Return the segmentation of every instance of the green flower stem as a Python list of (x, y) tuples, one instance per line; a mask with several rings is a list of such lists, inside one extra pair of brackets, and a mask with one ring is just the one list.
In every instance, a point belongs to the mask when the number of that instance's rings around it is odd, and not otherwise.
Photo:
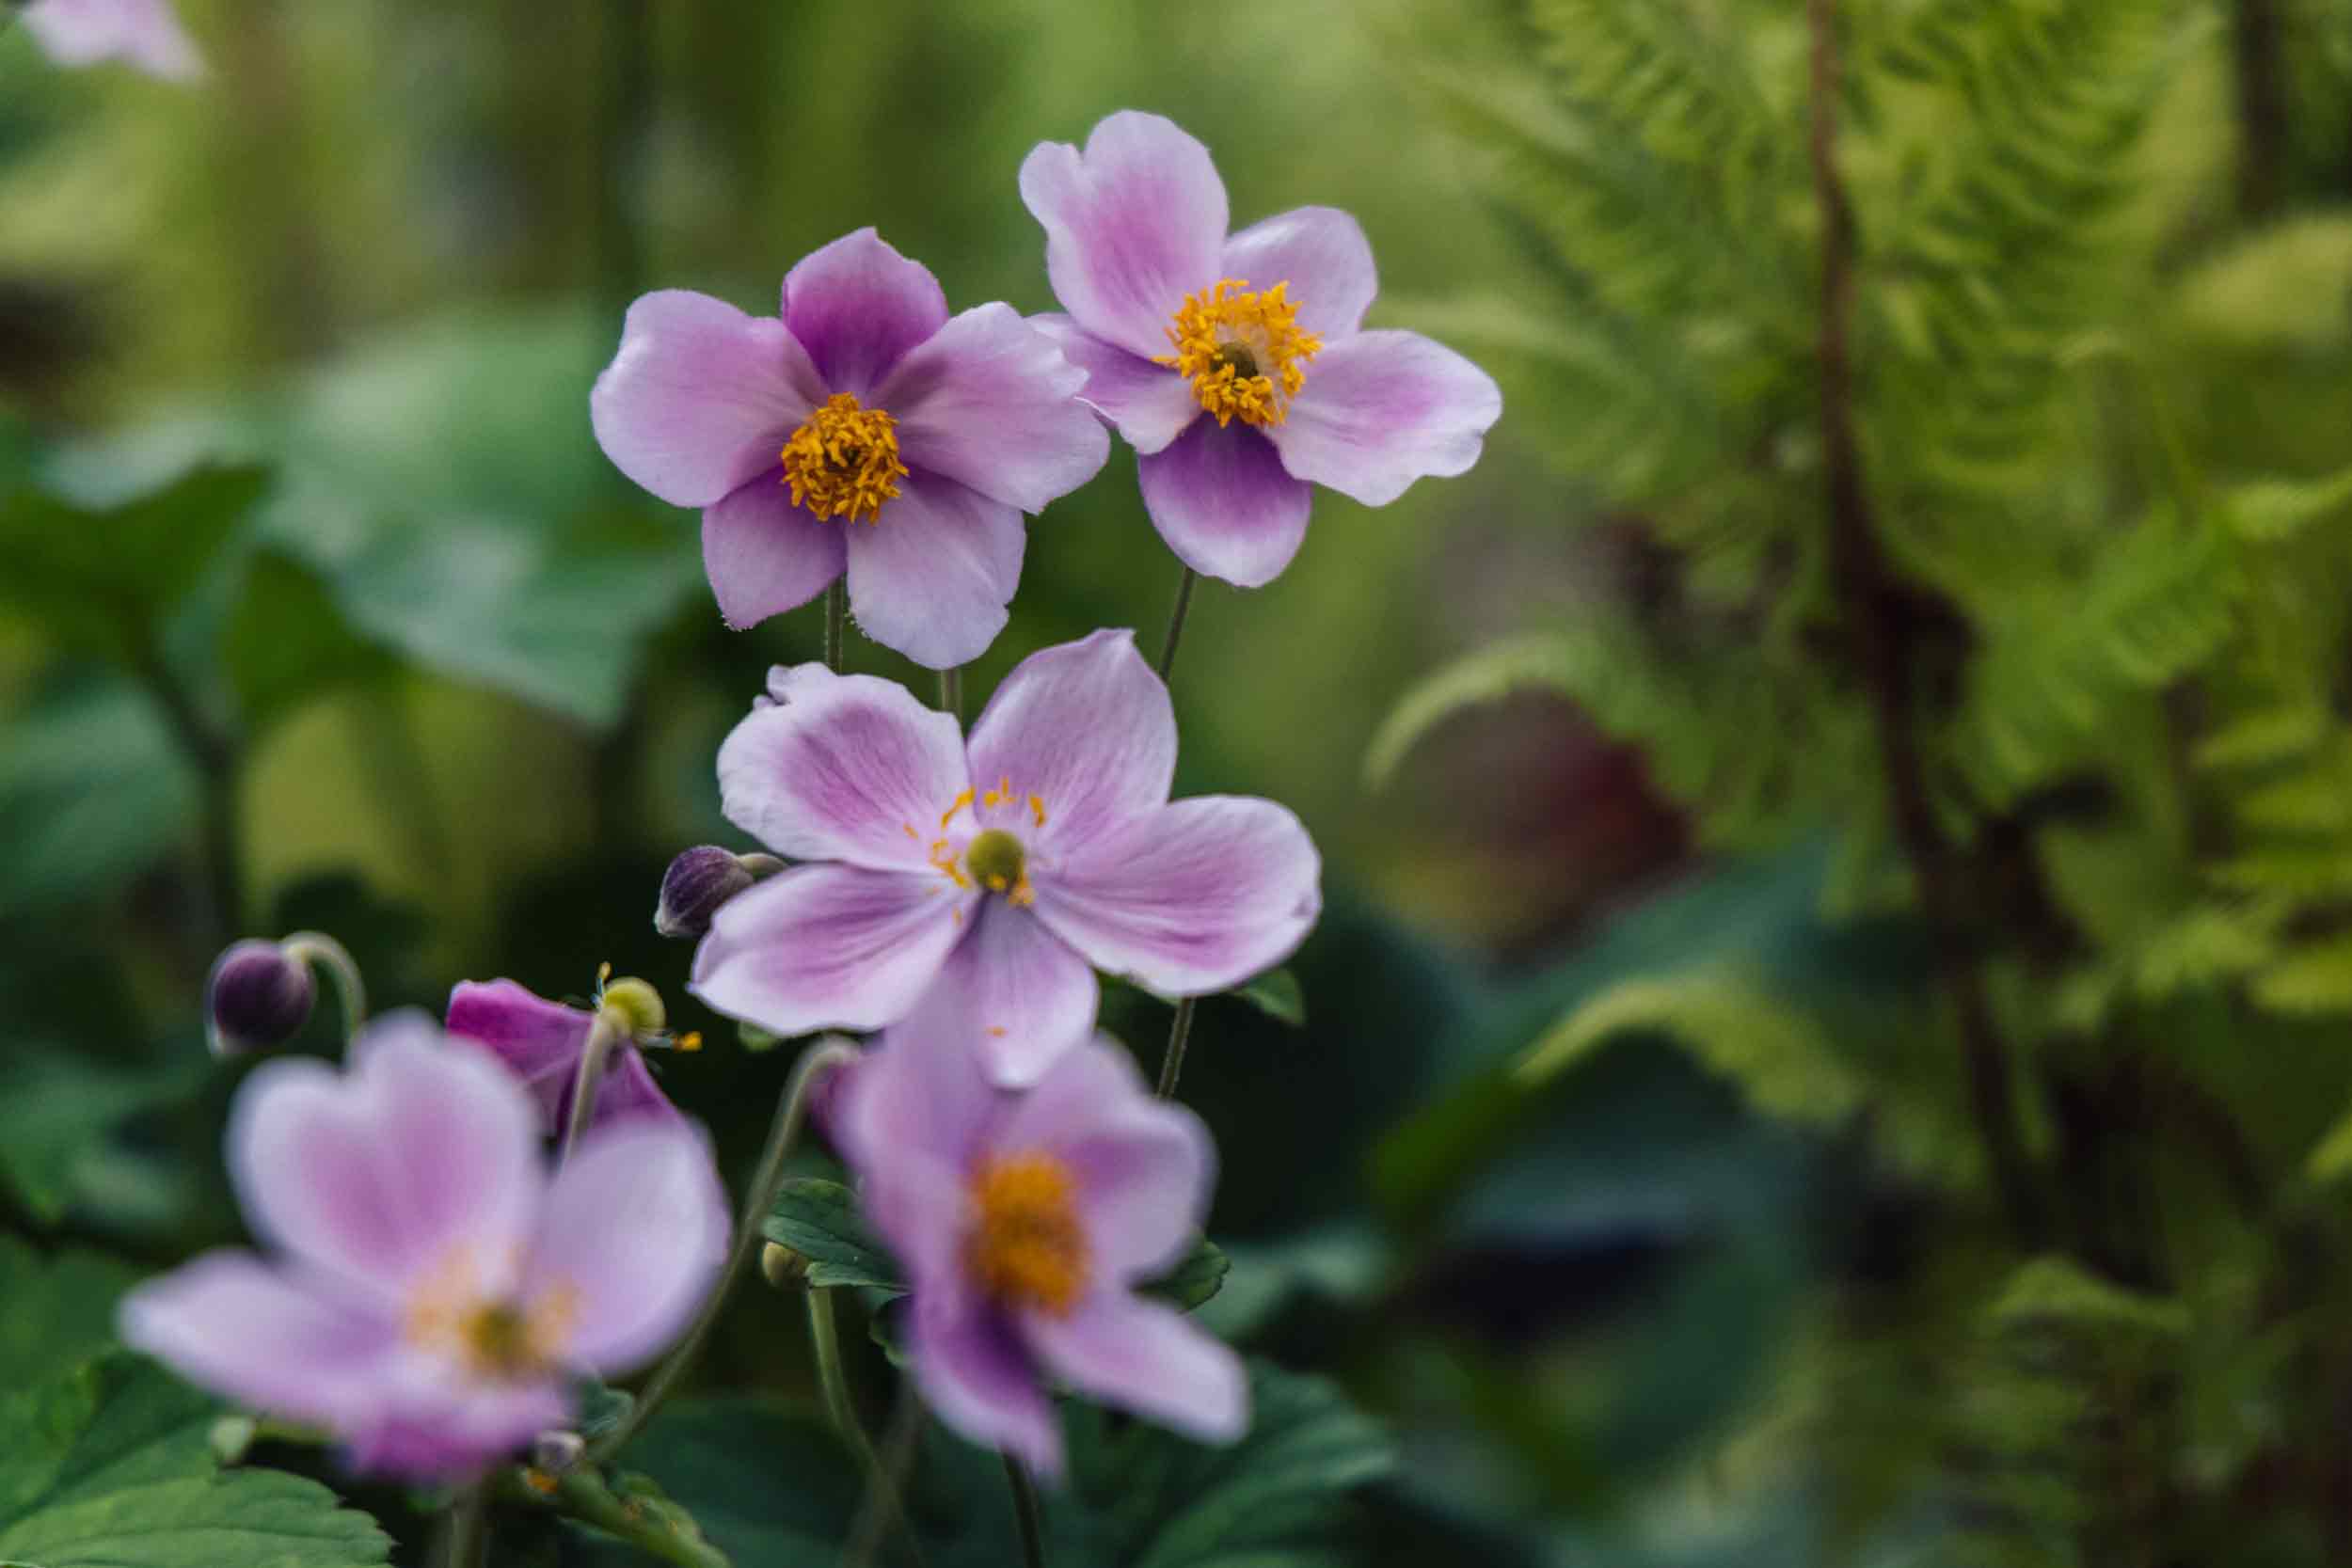
[(836, 579), (826, 589), (823, 658), (828, 669), (837, 674), (843, 670), (846, 633), (847, 599), (846, 578)]
[(342, 943), (326, 933), (305, 930), (293, 933), (281, 941), (280, 947), (290, 958), (326, 973), (336, 990), (343, 1020), (346, 1048), (355, 1042), (365, 1022), (368, 1011), (365, 987), (358, 965)]
[(1186, 996), (1177, 1002), (1156, 1090), (1157, 1096), (1165, 1101), (1174, 1098), (1185, 1053), (1197, 1000)]
[(593, 1118), (595, 1105), (612, 1049), (628, 1040), (631, 1029), (628, 1018), (614, 1007), (599, 1007), (574, 1078), (570, 1107), (560, 1148), (559, 1163), (569, 1158)]
[(1157, 673), (1164, 683), (1168, 680), (1185, 624), (1193, 594), (1198, 581), (1198, 573), (1188, 566), (1184, 568), (1156, 669)]
[(870, 1476), (879, 1462), (858, 1418), (849, 1390), (837, 1327), (834, 1289), (814, 1286), (805, 1291), (811, 1340), (822, 1396), (829, 1416), (840, 1436)]
[(499, 1501), (557, 1513), (593, 1527), (679, 1568), (730, 1568), (730, 1559), (707, 1542), (681, 1528), (660, 1510), (616, 1496), (596, 1471), (583, 1465), (555, 1479), (552, 1492), (540, 1490), (516, 1470), (502, 1471), (497, 1485)]
[(738, 1223), (734, 1245), (722, 1275), (681, 1339), (658, 1369), (619, 1422), (587, 1449), (585, 1463), (596, 1465), (619, 1449), (666, 1401), (693, 1363), (732, 1292), (752, 1265), (764, 1242), (760, 1224), (773, 1207), (785, 1179), (786, 1164), (806, 1116), (808, 1092), (819, 1075), (846, 1064), (855, 1056), (851, 1046), (833, 1041), (814, 1047), (803, 1055), (787, 1085)]
[(443, 1568), (485, 1568), (489, 1535), (486, 1487), (477, 1484), (464, 1489), (453, 1500), (445, 1518), (445, 1543), (442, 1562)]
[(1033, 1482), (1023, 1465), (1008, 1452), (1003, 1458), (1008, 1483), (1011, 1496), (1025, 1568), (1043, 1568), (1044, 1559), (1042, 1534), (1038, 1501)]
[(952, 667), (939, 672), (939, 707), (961, 721), (963, 710), (961, 667)]
[(898, 1507), (898, 1491), (911, 1468), (925, 1418), (924, 1405), (911, 1382), (902, 1382), (884, 1439), (880, 1464), (870, 1476), (841, 1560), (845, 1568), (869, 1568), (879, 1550), (885, 1523), (897, 1522), (903, 1530), (911, 1556), (920, 1568), (925, 1559), (915, 1530)]

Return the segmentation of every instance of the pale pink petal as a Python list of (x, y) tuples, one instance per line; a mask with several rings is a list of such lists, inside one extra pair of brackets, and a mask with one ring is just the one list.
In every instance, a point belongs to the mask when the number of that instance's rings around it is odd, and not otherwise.
[[(1168, 691), (1136, 647), (1132, 631), (1106, 629), (1031, 655), (1002, 680), (973, 729), (968, 746), (972, 779), (982, 789), (1009, 781), (1013, 804), (984, 819), (1062, 859), (1167, 802), (1174, 772), (1178, 736)], [(1041, 808), (1046, 820), (1040, 828), (1034, 818)]]
[(561, 1303), (569, 1313), (563, 1352), (566, 1365), (605, 1376), (627, 1374), (666, 1348), (704, 1301), (725, 1259), (729, 1229), (726, 1203), (705, 1136), (681, 1119), (663, 1123), (633, 1122), (594, 1132), (571, 1153), (550, 1184), (523, 1288), (526, 1301)]
[(1370, 245), (1357, 220), (1345, 212), (1328, 207), (1305, 207), (1273, 216), (1232, 236), (1224, 246), (1222, 276), (1246, 282), (1259, 293), (1286, 282), (1286, 299), (1296, 308), (1296, 322), (1303, 330), (1321, 336), (1327, 347), (1356, 332), (1376, 293), (1377, 277)]
[(865, 1213), (902, 1264), (917, 1292), (957, 1289), (961, 1276), (968, 1172), (1005, 1098), (986, 1082), (976, 1054), (953, 1019), (942, 1019), (935, 995), (842, 1073), (828, 1129), (845, 1162), (858, 1177)]
[(929, 668), (946, 669), (965, 663), (983, 653), (1009, 620), (1009, 606), (1018, 583), (1027, 533), (1020, 509), (990, 499), (952, 480), (916, 470), (900, 480), (900, 495), (885, 502), (874, 523), (848, 525), (848, 580), (850, 609), (861, 629), (873, 640)]
[(169, 0), (33, 0), (20, 11), (22, 23), (41, 51), (59, 66), (82, 67), (116, 58), (159, 79), (180, 82), (199, 81), (207, 74), (203, 59), (180, 23)]
[(1087, 1038), (1092, 1027), (1099, 1000), (1099, 984), (1086, 960), (1025, 911), (993, 896), (977, 906), (972, 934), (955, 949), (926, 1001), (926, 1012), (950, 1022), (982, 1061), (992, 1081), (1001, 1088), (1024, 1088), (1032, 1084), (1063, 1053)]
[(1101, 970), (1134, 977), (1155, 990), (1175, 995), (1206, 994), (1229, 989), (1289, 958), (1311, 927), (1320, 909), (1319, 855), (1300, 821), (1285, 808), (1263, 800), (1212, 795), (1175, 801), (1087, 846), (1046, 874), (1032, 873), (1037, 915)]
[(1139, 453), (1160, 452), (1202, 413), (1190, 383), (1171, 367), (1140, 356), (1086, 332), (1068, 314), (1049, 313), (1031, 317), (1029, 322), (1055, 341), (1069, 362), (1087, 376), (1078, 396), (1115, 425), (1122, 437)]
[(1162, 538), (1184, 563), (1200, 573), (1246, 588), (1262, 586), (1282, 573), (1303, 543), (1310, 509), (1311, 486), (1289, 472), (1265, 435), (1237, 420), (1221, 428), (1212, 418), (1195, 420), (1166, 451), (1138, 458), (1138, 479), (1146, 509)]
[(886, 872), (835, 864), (808, 864), (775, 875), (723, 905), (695, 957), (691, 991), (715, 1009), (787, 1037), (824, 1028), (874, 1029), (898, 1022), (921, 999), (964, 930), (972, 896), (935, 874)]
[(644, 294), (629, 308), (616, 356), (598, 378), (589, 399), (594, 430), (607, 456), (630, 479), (666, 502), (682, 506), (709, 507), (776, 465), (785, 441), (827, 394), (806, 355), (779, 320), (750, 317), (731, 305), (700, 293), (672, 290)]
[(1394, 501), (1419, 477), (1461, 475), (1479, 460), (1485, 433), (1500, 419), (1501, 393), (1491, 377), (1464, 356), (1419, 334), (1393, 330), (1366, 331), (1329, 345), (1308, 365), (1306, 387), (1289, 406), (1286, 421), (1268, 432), (1290, 474), (1329, 487), (1369, 506)]
[(800, 261), (784, 281), (783, 318), (832, 391), (851, 393), (872, 405), (873, 391), (900, 357), (937, 332), (949, 317), (944, 291), (928, 269), (899, 253), (868, 227), (833, 242)]
[(1205, 147), (1164, 117), (1122, 110), (1095, 125), (1083, 153), (1069, 144), (1042, 143), (1031, 151), (1018, 177), (1024, 202), (1046, 230), (1048, 277), (1063, 308), (1091, 334), (1145, 358), (1169, 351), (1167, 331), (1187, 294), (1215, 285), (1228, 221), (1227, 193)]
[(771, 466), (703, 511), (703, 553), (707, 575), (723, 620), (731, 628), (743, 629), (809, 601), (840, 577), (847, 563), (841, 526), (795, 504), (771, 451)]
[(538, 1433), (572, 1424), (575, 1402), (567, 1386), (555, 1378), (511, 1384), (487, 1384), (455, 1375), (446, 1365), (413, 1355), (405, 1359), (405, 1375), (393, 1378), (363, 1422), (343, 1432), (349, 1467), (358, 1472), (393, 1475), (430, 1483), (459, 1484), (478, 1477), (485, 1469), (523, 1452)]
[[(641, 1121), (667, 1125), (684, 1122), (684, 1116), (662, 1090), (641, 1050), (629, 1045), (615, 1046), (602, 1079), (591, 1125), (598, 1128)], [(570, 1096), (565, 1094), (562, 1114), (568, 1122)]]
[(901, 456), (911, 467), (954, 480), (996, 501), (1034, 514), (1093, 477), (1108, 456), (1108, 438), (1090, 410), (1075, 397), (1086, 377), (1065, 358), (1054, 341), (999, 302), (962, 312), (901, 359), (876, 391), (876, 402), (895, 417)]
[(257, 1412), (343, 1431), (365, 1416), (401, 1343), (401, 1320), (389, 1306), (350, 1296), (325, 1280), (304, 1280), (247, 1252), (215, 1250), (129, 1292), (119, 1308), (118, 1327), (124, 1343), (163, 1362), (188, 1381)]
[(1109, 1281), (1121, 1286), (1165, 1273), (1190, 1251), (1206, 1218), (1216, 1164), (1213, 1140), (1199, 1117), (1184, 1107), (1157, 1100), (1145, 1085), (1129, 1052), (1105, 1037), (1096, 1037), (1060, 1057), (1036, 1085), (1013, 1105), (990, 1140), (1000, 1149), (1044, 1149), (1073, 1167), (1078, 1178), (1080, 1206), (1097, 1266)]
[(926, 1402), (946, 1424), (975, 1444), (1013, 1454), (1042, 1481), (1058, 1480), (1064, 1465), (1062, 1439), (1057, 1420), (1012, 1326), (1000, 1315), (959, 1292), (927, 1291), (908, 1302), (909, 1342), (915, 1373)]
[(1095, 1400), (1158, 1422), (1202, 1442), (1224, 1444), (1237, 1441), (1248, 1429), (1249, 1401), (1247, 1375), (1236, 1353), (1168, 1306), (1109, 1290), (1091, 1296), (1065, 1318), (1026, 1312), (1020, 1319), (1021, 1336), (1041, 1362), (1061, 1379)]
[(901, 685), (871, 675), (836, 675), (817, 663), (789, 672), (788, 699), (756, 708), (733, 730), (720, 749), (717, 767), (723, 807), (729, 820), (782, 856), (799, 861), (839, 861), (880, 869), (928, 870), (930, 844), (942, 834), (942, 818), (968, 784), (960, 726), (952, 716), (924, 706)]

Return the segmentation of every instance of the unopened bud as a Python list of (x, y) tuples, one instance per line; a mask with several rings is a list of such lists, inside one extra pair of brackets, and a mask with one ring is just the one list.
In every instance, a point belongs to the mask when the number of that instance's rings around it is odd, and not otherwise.
[(259, 1429), (257, 1421), (249, 1416), (231, 1415), (218, 1418), (208, 1431), (208, 1444), (216, 1462), (225, 1466), (234, 1466), (243, 1464), (257, 1438)]
[(581, 1433), (566, 1430), (552, 1430), (540, 1433), (532, 1443), (531, 1468), (551, 1477), (560, 1477), (577, 1466), (584, 1454), (586, 1444)]
[(310, 1018), (317, 990), (310, 967), (278, 942), (249, 938), (230, 945), (216, 960), (208, 978), (206, 995), (208, 1040), (215, 1056), (227, 1057), (279, 1046), (294, 1037)]
[(760, 1257), (760, 1267), (763, 1275), (771, 1286), (780, 1291), (799, 1290), (805, 1282), (809, 1260), (805, 1256), (778, 1243), (769, 1242), (763, 1247)]
[(664, 873), (655, 920), (657, 930), (665, 937), (697, 940), (707, 933), (718, 909), (760, 878), (781, 867), (781, 863), (767, 855), (739, 856), (721, 847), (701, 845), (677, 855)]

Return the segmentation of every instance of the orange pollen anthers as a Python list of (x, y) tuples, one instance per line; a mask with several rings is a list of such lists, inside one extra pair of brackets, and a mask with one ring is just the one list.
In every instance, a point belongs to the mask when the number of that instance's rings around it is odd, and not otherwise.
[(1199, 404), (1225, 426), (1236, 416), (1251, 426), (1279, 425), (1286, 420), (1288, 404), (1305, 385), (1304, 366), (1323, 346), (1319, 336), (1300, 330), (1295, 323), (1296, 306), (1286, 297), (1286, 280), (1262, 292), (1249, 292), (1247, 279), (1224, 279), (1208, 291), (1188, 295), (1167, 334), (1176, 353), (1155, 358), (1190, 380)]
[(564, 1285), (547, 1291), (528, 1305), (502, 1298), (484, 1299), (473, 1294), (473, 1269), (461, 1253), (434, 1273), (410, 1305), (404, 1323), (405, 1338), (413, 1344), (449, 1355), (484, 1383), (512, 1383), (543, 1376), (556, 1369), (577, 1315), (577, 1292)]
[(791, 435), (782, 451), (783, 482), (790, 486), (793, 501), (824, 518), (837, 517), (876, 522), (882, 503), (899, 495), (898, 481), (910, 472), (899, 458), (895, 418), (880, 408), (866, 409), (852, 393), (834, 394)]
[(1056, 1316), (1067, 1315), (1085, 1291), (1090, 1275), (1091, 1255), (1076, 1206), (1076, 1182), (1068, 1165), (1048, 1153), (1034, 1151), (990, 1159), (971, 1175), (969, 1191), (977, 1216), (965, 1248), (965, 1261), (975, 1279), (1001, 1307), (1036, 1308)]
[[(1049, 817), (1041, 795), (1019, 793), (1008, 778), (977, 797), (970, 787), (960, 792), (939, 817), (939, 835), (929, 842), (927, 857), (930, 864), (958, 888), (1000, 894), (1015, 908), (1026, 908), (1035, 901), (1035, 892), (1026, 875), (1027, 850), (1016, 834), (1000, 828), (985, 828), (960, 849), (945, 834), (957, 816), (968, 808), (992, 809), (1026, 804), (1028, 816), (1042, 831)], [(925, 837), (912, 823), (902, 823), (902, 831), (918, 845)]]

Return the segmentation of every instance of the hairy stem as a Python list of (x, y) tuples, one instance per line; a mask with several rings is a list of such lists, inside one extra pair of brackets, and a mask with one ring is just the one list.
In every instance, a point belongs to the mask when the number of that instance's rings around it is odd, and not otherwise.
[(1022, 1546), (1025, 1568), (1043, 1568), (1044, 1559), (1042, 1533), (1038, 1502), (1034, 1485), (1025, 1466), (1009, 1453), (1005, 1453), (1003, 1461)]
[(1164, 683), (1169, 679), (1198, 578), (1198, 573), (1187, 565), (1184, 570), (1170, 614), (1161, 654), (1155, 670)]
[(595, 1470), (582, 1466), (553, 1479), (553, 1490), (544, 1490), (512, 1470), (501, 1474), (497, 1490), (501, 1501), (552, 1512), (591, 1526), (679, 1568), (731, 1568), (729, 1558), (697, 1535), (686, 1533), (658, 1512), (615, 1495)]
[(823, 658), (828, 669), (837, 674), (843, 670), (846, 634), (847, 602), (846, 578), (836, 579), (827, 588), (824, 600), (825, 613)]
[(1186, 996), (1176, 1003), (1169, 1037), (1158, 1080), (1156, 1093), (1162, 1100), (1172, 1100), (1175, 1095), (1188, 1041), (1197, 1000)]
[(785, 1178), (786, 1164), (806, 1116), (808, 1093), (819, 1075), (853, 1059), (852, 1048), (836, 1042), (818, 1045), (802, 1055), (781, 1097), (767, 1143), (739, 1218), (733, 1247), (721, 1276), (681, 1338), (652, 1376), (621, 1420), (589, 1448), (586, 1462), (598, 1463), (619, 1449), (666, 1401), (691, 1367), (712, 1327), (763, 1244), (761, 1222), (774, 1205)]
[(1918, 739), (1914, 684), (1914, 619), (1882, 551), (1864, 478), (1856, 424), (1849, 336), (1855, 289), (1852, 221), (1835, 161), (1839, 72), (1834, 0), (1806, 0), (1810, 43), (1808, 156), (1822, 222), (1819, 358), (1820, 408), (1828, 494), (1830, 568), (1850, 628), (1852, 664), (1868, 688), (1895, 834), (1918, 880), (1926, 913), (1936, 933), (1943, 979), (1961, 1036), (1972, 1107), (2007, 1220), (2021, 1244), (2036, 1245), (2043, 1226), (2032, 1168), (2019, 1134), (2010, 1062), (1994, 1022), (1981, 974), (1968, 952), (1963, 869), (1936, 817)]
[(306, 930), (290, 934), (279, 944), (289, 957), (326, 972), (334, 985), (343, 1018), (346, 1047), (355, 1042), (366, 1021), (368, 1006), (361, 972), (346, 948), (330, 934)]
[(938, 672), (939, 708), (961, 721), (963, 714), (962, 673), (961, 667), (953, 667)]

